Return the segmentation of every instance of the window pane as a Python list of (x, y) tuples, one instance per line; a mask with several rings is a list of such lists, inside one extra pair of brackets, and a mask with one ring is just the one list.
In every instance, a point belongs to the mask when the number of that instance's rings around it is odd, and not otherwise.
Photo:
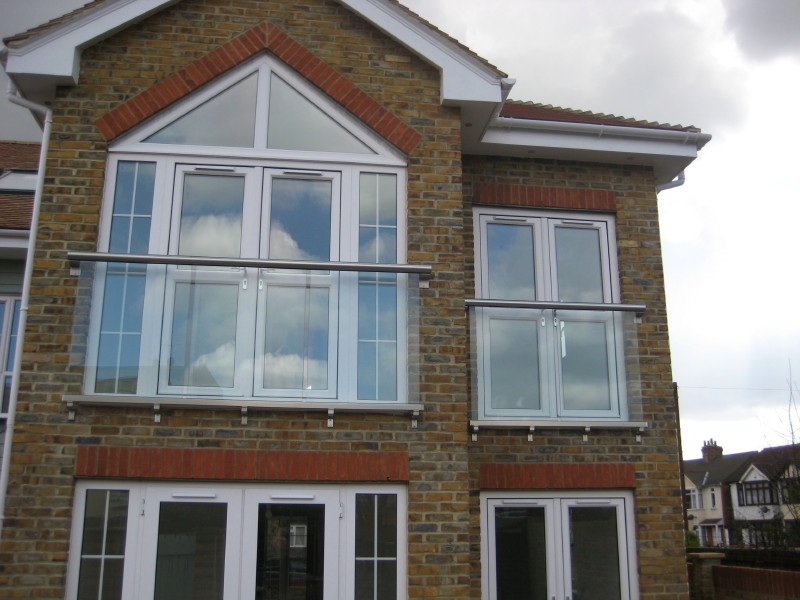
[(569, 410), (611, 410), (611, 393), (609, 375), (609, 362), (606, 332), (607, 324), (602, 322), (565, 321), (561, 319), (560, 323), (561, 339), (561, 367), (564, 407)]
[(129, 492), (125, 490), (86, 490), (83, 529), (78, 589), (78, 599), (113, 600), (121, 598), (127, 525)]
[(145, 162), (120, 161), (118, 164), (108, 252), (117, 253), (147, 253), (149, 245), (149, 237), (155, 178), (155, 163)]
[(359, 261), (392, 264), (397, 262), (397, 180), (395, 174), (361, 173), (359, 186)]
[(170, 352), (169, 385), (178, 386), (217, 387), (231, 388), (234, 383), (237, 317), (238, 285), (176, 283)]
[(200, 503), (162, 502), (160, 506), (156, 564), (154, 600), (219, 600), (223, 599), (227, 505), (219, 503)]
[(9, 371), (13, 370), (13, 365), (15, 357), (18, 331), (19, 322), (20, 300), (13, 300), (13, 311), (11, 327), (9, 336), (7, 357), (6, 364), (6, 370)]
[(374, 154), (370, 149), (325, 113), (281, 79), (273, 74), (270, 85), (270, 100), (267, 147), (275, 149)]
[[(325, 526), (324, 505), (261, 504), (259, 508), (256, 584), (256, 600), (323, 600)], [(300, 540), (291, 533), (305, 530), (304, 543), (293, 543)]]
[(397, 279), (395, 275), (360, 274), (359, 278), (358, 359), (358, 398), (368, 400), (397, 400), (397, 351), (398, 332)]
[(617, 531), (617, 510), (613, 507), (569, 507), (570, 546), (573, 600), (619, 600), (621, 596), (619, 546)]
[(329, 261), (331, 254), (331, 232), (332, 182), (328, 180), (312, 180), (276, 178), (272, 182), (272, 189), (270, 213), (270, 233), (269, 258), (282, 259)]
[(536, 300), (534, 266), (534, 229), (528, 225), (491, 224), (487, 224), (487, 251), (488, 289), (489, 297), (493, 299)]
[(145, 140), (150, 143), (240, 147), (254, 147), (257, 80), (257, 74), (253, 74), (188, 113)]
[(545, 509), (541, 507), (525, 508), (495, 507), (495, 543), (497, 598), (533, 600), (549, 600), (547, 585), (547, 553), (545, 527)]
[(395, 494), (356, 494), (356, 504), (355, 595), (357, 599), (372, 600), (396, 599), (397, 579), (397, 498)]
[(182, 255), (194, 256), (239, 257), (241, 252), (242, 222), (245, 180), (240, 176), (230, 176), (188, 174), (184, 177), (178, 252)]
[(538, 334), (539, 320), (489, 318), (489, 357), (491, 389), (490, 406), (495, 409), (522, 409), (537, 410), (541, 409), (538, 351)]
[(267, 290), (266, 332), (265, 337), (263, 386), (270, 389), (326, 389), (328, 385), (329, 310), (329, 289), (321, 287), (280, 286), (272, 285)]
[(600, 244), (600, 230), (592, 228), (555, 227), (558, 292), (558, 300), (568, 302), (604, 302)]

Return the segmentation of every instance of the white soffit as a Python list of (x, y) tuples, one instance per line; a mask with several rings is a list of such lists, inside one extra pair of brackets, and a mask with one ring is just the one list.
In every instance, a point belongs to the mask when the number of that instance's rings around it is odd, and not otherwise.
[[(103, 39), (179, 1), (175, 0), (110, 0), (105, 3), (89, 9), (71, 19), (27, 40), (23, 40), (7, 49), (6, 70), (26, 98), (37, 102), (52, 99), (56, 85), (77, 85), (80, 75), (80, 59), (82, 50)], [(442, 35), (438, 34), (399, 6), (383, 0), (338, 0), (341, 4), (367, 20), (439, 70), (442, 76), (442, 101), (446, 103), (474, 102), (501, 103), (501, 85), (502, 75)]]

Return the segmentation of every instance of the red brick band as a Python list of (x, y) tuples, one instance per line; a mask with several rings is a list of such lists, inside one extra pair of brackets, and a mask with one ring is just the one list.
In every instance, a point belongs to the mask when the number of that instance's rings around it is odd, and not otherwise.
[(578, 464), (565, 463), (545, 464), (528, 464), (495, 463), (481, 465), (480, 476), (481, 489), (487, 490), (508, 489), (614, 489), (635, 487), (635, 471), (632, 464), (624, 463)]
[(106, 114), (95, 122), (104, 138), (110, 141), (220, 75), (262, 51), (269, 51), (312, 83), (394, 146), (408, 155), (419, 142), (422, 136), (341, 75), (333, 68), (271, 23), (262, 23), (164, 79)]
[(409, 481), (408, 455), (402, 452), (327, 452), (305, 451), (271, 451), (183, 448), (135, 448), (92, 445), (77, 447), (75, 473), (77, 477), (190, 480), (326, 482)]
[(480, 183), (475, 186), (474, 203), (479, 204), (507, 206), (599, 211), (616, 212), (616, 199), (613, 191), (581, 188), (566, 188), (535, 186), (516, 184)]

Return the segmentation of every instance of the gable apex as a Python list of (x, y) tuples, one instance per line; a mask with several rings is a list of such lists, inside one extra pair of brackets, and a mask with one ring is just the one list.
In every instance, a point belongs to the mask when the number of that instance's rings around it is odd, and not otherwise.
[[(176, 0), (106, 0), (96, 2), (74, 12), (71, 17), (31, 34), (8, 38), (4, 55), (5, 70), (25, 98), (37, 102), (46, 102), (54, 96), (56, 85), (77, 85), (80, 77), (80, 57), (84, 49), (180, 1)], [(441, 98), (443, 103), (473, 102), (494, 104), (502, 101), (508, 81), (505, 75), (394, 0), (337, 0), (341, 5), (362, 17), (440, 71), (441, 75)]]

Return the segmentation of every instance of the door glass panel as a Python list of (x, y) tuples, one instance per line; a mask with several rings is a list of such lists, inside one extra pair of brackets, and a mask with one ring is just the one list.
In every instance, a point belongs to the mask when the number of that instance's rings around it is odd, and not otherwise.
[(272, 184), (270, 215), (269, 259), (305, 260), (328, 261), (331, 256), (331, 234), (332, 184), (331, 180), (318, 180), (274, 178)]
[(506, 319), (489, 317), (489, 356), (491, 409), (522, 409), (537, 410), (541, 408), (538, 350), (538, 336), (539, 320)]
[(617, 530), (617, 511), (615, 507), (570, 507), (569, 512), (572, 595), (573, 600), (620, 600), (621, 596), (619, 545)]
[(611, 410), (611, 400), (606, 323), (602, 322), (568, 321), (560, 320), (561, 343), (561, 369), (564, 406), (566, 410)]
[(157, 549), (154, 600), (215, 600), (223, 598), (227, 509), (227, 505), (222, 503), (162, 502), (160, 506)]
[(241, 251), (243, 210), (245, 181), (244, 177), (187, 173), (184, 178), (178, 247), (178, 254), (190, 256), (240, 257)]
[(547, 552), (545, 526), (545, 507), (496, 507), (494, 516), (495, 520), (495, 550), (497, 590), (496, 598), (503, 599), (549, 600), (547, 585)]
[(260, 504), (258, 514), (258, 536), (255, 596), (256, 600), (323, 600), (325, 505)]
[(558, 300), (568, 302), (604, 302), (602, 268), (600, 244), (600, 230), (593, 228), (555, 227), (558, 294)]
[(273, 75), (270, 80), (270, 105), (268, 121), (268, 131), (267, 146), (274, 149), (373, 154), (370, 149), (315, 105), (280, 78)]
[(125, 490), (98, 490), (92, 489), (86, 491), (84, 519), (77, 600), (113, 600), (121, 597), (127, 524), (128, 503), (129, 493)]
[(238, 285), (183, 283), (176, 283), (170, 350), (169, 385), (180, 386), (232, 388), (234, 384), (237, 317)]
[(145, 140), (150, 143), (241, 147), (253, 148), (254, 142), (256, 107), (257, 74), (253, 74), (193, 110), (162, 129)]
[(356, 494), (355, 553), (355, 600), (395, 600), (397, 591), (397, 497), (393, 494)]
[(528, 225), (514, 225), (490, 223), (487, 227), (487, 242), (488, 294), (491, 299), (508, 299), (528, 301), (536, 301), (534, 266), (534, 229)]
[(264, 353), (263, 386), (270, 389), (328, 389), (329, 308), (330, 289), (323, 287), (270, 285), (267, 291), (266, 329)]

